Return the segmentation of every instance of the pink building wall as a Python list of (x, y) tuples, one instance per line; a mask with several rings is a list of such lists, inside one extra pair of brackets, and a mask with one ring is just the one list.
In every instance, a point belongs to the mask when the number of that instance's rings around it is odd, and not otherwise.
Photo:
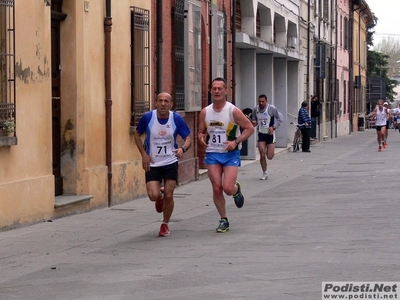
[(341, 136), (349, 134), (350, 130), (349, 115), (350, 110), (349, 95), (350, 86), (349, 85), (349, 51), (345, 49), (345, 19), (349, 20), (350, 12), (350, 0), (338, 0), (337, 3), (337, 40), (337, 77), (339, 85), (338, 94), (337, 135)]

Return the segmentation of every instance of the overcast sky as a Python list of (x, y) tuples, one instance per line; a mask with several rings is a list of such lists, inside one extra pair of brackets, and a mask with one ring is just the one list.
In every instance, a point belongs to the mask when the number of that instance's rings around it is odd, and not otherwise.
[(377, 25), (375, 27), (374, 44), (379, 43), (380, 38), (392, 36), (390, 37), (400, 38), (400, 0), (366, 0), (367, 3), (370, 9), (375, 15), (378, 19)]

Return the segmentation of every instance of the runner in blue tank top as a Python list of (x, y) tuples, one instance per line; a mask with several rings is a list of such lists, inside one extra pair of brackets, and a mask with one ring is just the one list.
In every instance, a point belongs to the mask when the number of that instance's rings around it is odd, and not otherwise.
[[(140, 120), (134, 134), (136, 145), (142, 156), (142, 166), (145, 171), (147, 192), (150, 200), (155, 202), (156, 211), (163, 214), (163, 221), (160, 227), (159, 236), (168, 236), (170, 232), (168, 224), (172, 214), (174, 206), (173, 194), (178, 176), (178, 160), (191, 147), (190, 130), (182, 117), (178, 114), (171, 111), (173, 103), (171, 95), (165, 92), (158, 94), (156, 102), (156, 109), (144, 114)], [(177, 135), (180, 135), (184, 141), (183, 145), (179, 147), (176, 141)], [(141, 137), (145, 132), (146, 136), (143, 144)], [(164, 184), (163, 191), (160, 190), (162, 180)]]

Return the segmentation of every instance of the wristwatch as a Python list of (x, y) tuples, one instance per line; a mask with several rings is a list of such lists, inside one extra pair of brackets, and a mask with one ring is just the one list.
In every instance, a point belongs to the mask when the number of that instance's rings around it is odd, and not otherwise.
[(237, 144), (241, 143), (240, 142), (240, 141), (237, 137), (235, 140), (236, 145)]
[(187, 149), (183, 146), (181, 146), (181, 147), (183, 151), (183, 153), (186, 153)]

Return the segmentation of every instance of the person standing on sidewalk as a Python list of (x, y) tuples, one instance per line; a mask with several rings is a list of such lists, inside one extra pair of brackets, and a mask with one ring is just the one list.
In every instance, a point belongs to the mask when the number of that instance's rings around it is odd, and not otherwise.
[(316, 130), (318, 118), (320, 117), (320, 112), (319, 108), (320, 104), (320, 101), (317, 96), (312, 96), (311, 101), (311, 140), (313, 140), (317, 139), (317, 130)]
[(207, 166), (208, 172), (208, 176), (212, 185), (214, 203), (220, 216), (219, 226), (217, 227), (216, 232), (221, 233), (229, 230), (229, 222), (226, 211), (226, 203), (223, 192), (233, 197), (235, 203), (238, 208), (242, 207), (244, 203), (244, 197), (242, 193), (240, 184), (237, 180), (238, 172), (238, 168), (241, 164), (240, 157), (240, 151), (241, 143), (249, 138), (254, 133), (254, 127), (248, 118), (244, 115), (242, 111), (226, 100), (227, 92), (227, 88), (225, 79), (218, 77), (213, 80), (211, 84), (211, 91), (213, 103), (202, 109), (199, 115), (199, 126), (198, 139), (200, 145), (206, 147), (206, 154), (204, 162)]
[[(178, 114), (171, 111), (173, 103), (171, 95), (167, 93), (163, 92), (157, 95), (156, 104), (156, 109), (145, 113), (140, 120), (134, 135), (136, 145), (142, 156), (142, 166), (145, 171), (147, 193), (150, 200), (155, 202), (155, 208), (158, 213), (163, 213), (163, 221), (160, 227), (159, 236), (168, 236), (170, 232), (168, 224), (170, 220), (174, 207), (173, 193), (176, 186), (178, 175), (178, 160), (191, 147), (190, 130), (182, 117)], [(177, 134), (183, 138), (184, 142), (182, 146), (178, 147), (176, 140)], [(145, 140), (143, 145), (141, 137), (145, 132), (146, 136)], [(162, 180), (164, 187), (161, 193), (161, 184)]]
[(310, 149), (310, 130), (311, 120), (308, 113), (308, 103), (309, 102), (306, 101), (302, 102), (301, 107), (298, 113), (298, 127), (300, 128), (302, 135), (302, 152), (311, 152)]
[[(384, 149), (385, 148), (387, 147), (385, 140), (386, 124), (388, 117), (388, 111), (384, 106), (384, 101), (381, 99), (379, 99), (377, 105), (374, 109), (370, 115), (375, 119), (376, 119), (375, 123), (377, 135), (378, 147), (378, 151), (382, 151), (382, 145)], [(382, 144), (383, 141), (383, 146)]]
[(260, 162), (263, 173), (260, 180), (264, 180), (268, 179), (267, 166), (267, 162), (266, 158), (272, 160), (274, 156), (276, 139), (275, 135), (275, 131), (280, 125), (283, 121), (283, 116), (274, 105), (268, 104), (267, 96), (263, 94), (258, 97), (258, 105), (253, 109), (252, 116), (252, 121), (253, 125), (258, 127), (258, 147), (260, 155)]

